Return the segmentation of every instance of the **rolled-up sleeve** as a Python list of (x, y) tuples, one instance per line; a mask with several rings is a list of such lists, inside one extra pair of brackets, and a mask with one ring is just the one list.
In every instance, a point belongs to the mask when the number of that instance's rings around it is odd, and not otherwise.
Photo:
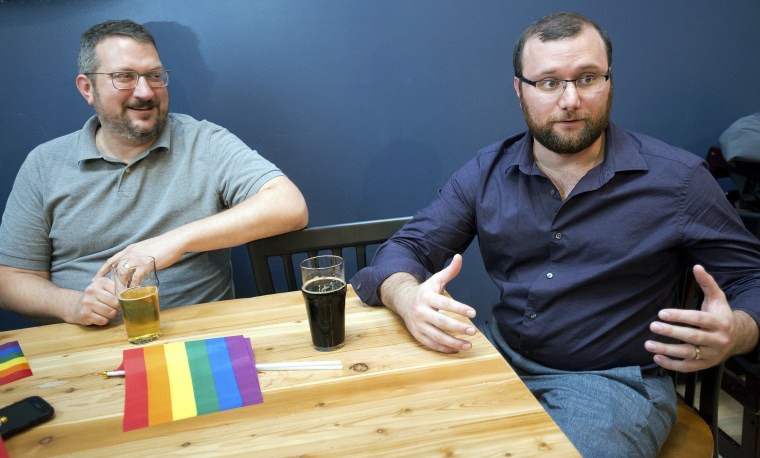
[[(725, 292), (732, 310), (742, 310), (753, 318), (760, 328), (760, 259), (760, 241), (746, 229), (736, 211), (716, 188), (717, 184), (704, 165), (700, 164), (691, 175), (684, 201), (684, 214), (682, 230), (686, 255), (692, 263), (703, 265)], [(755, 361), (760, 361), (760, 344), (748, 357)]]
[(382, 305), (378, 287), (391, 275), (398, 272), (405, 272), (414, 276), (418, 281), (422, 282), (444, 267), (445, 263), (457, 253), (462, 253), (472, 241), (476, 233), (474, 203), (477, 191), (475, 185), (480, 177), (478, 162), (475, 158), (459, 170), (439, 192), (437, 196), (429, 206), (420, 211), (391, 238), (379, 248), (370, 266), (361, 270), (350, 279), (351, 283), (361, 300), (368, 305)]

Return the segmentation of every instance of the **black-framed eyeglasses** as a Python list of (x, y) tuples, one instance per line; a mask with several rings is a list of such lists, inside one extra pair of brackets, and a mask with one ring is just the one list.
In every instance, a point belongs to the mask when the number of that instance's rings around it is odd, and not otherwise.
[(121, 90), (129, 90), (134, 89), (137, 85), (140, 77), (143, 77), (150, 87), (157, 88), (168, 86), (169, 78), (169, 70), (164, 69), (162, 70), (155, 70), (143, 73), (131, 71), (125, 71), (106, 73), (101, 73), (95, 72), (85, 73), (85, 75), (109, 75), (114, 88)]
[(529, 80), (518, 74), (516, 76), (519, 80), (536, 88), (538, 93), (544, 95), (560, 95), (565, 91), (567, 84), (572, 82), (579, 93), (583, 94), (599, 92), (603, 89), (612, 74), (608, 73), (603, 75), (585, 74), (576, 79), (570, 80), (565, 80), (553, 78), (548, 78), (536, 81)]

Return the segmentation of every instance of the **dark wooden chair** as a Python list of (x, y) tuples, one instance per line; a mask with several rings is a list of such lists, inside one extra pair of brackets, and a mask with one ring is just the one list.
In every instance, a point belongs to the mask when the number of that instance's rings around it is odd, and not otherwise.
[[(375, 220), (309, 228), (249, 242), (247, 248), (257, 289), (261, 295), (284, 291), (296, 291), (300, 289), (300, 274), (299, 263), (303, 259), (321, 254), (330, 254), (343, 256), (345, 263), (347, 281), (353, 272), (367, 266), (375, 249), (403, 226), (412, 217), (400, 217), (391, 219)], [(285, 289), (279, 290), (275, 287), (274, 274), (284, 277)]]
[[(721, 383), (721, 389), (742, 406), (742, 416), (740, 437), (738, 441), (722, 429), (719, 429), (719, 445), (723, 458), (760, 458), (760, 364), (753, 363), (742, 357), (733, 357), (726, 362), (723, 377)], [(738, 210), (739, 215), (747, 228), (760, 239), (760, 213)]]
[[(720, 383), (724, 365), (720, 365), (693, 373), (671, 372), (679, 396), (678, 405), (678, 420), (658, 456), (662, 458), (669, 457), (718, 457), (718, 410)], [(686, 269), (680, 282), (679, 289), (680, 294), (679, 301), (682, 308), (699, 308), (701, 303), (701, 291), (690, 269)]]
[(760, 457), (760, 444), (759, 440), (760, 434), (760, 369), (757, 364), (753, 364), (742, 358), (737, 357), (729, 359), (726, 363), (721, 384), (721, 389), (728, 394), (742, 406), (741, 436), (738, 442), (720, 428), (719, 433), (719, 446), (722, 458), (755, 458)]
[(747, 229), (757, 237), (760, 238), (760, 213), (756, 212), (751, 212), (747, 211), (737, 210), (738, 213), (744, 224)]

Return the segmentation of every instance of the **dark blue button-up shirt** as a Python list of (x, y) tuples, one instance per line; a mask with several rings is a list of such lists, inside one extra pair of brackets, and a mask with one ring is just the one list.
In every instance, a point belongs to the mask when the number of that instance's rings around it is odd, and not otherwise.
[(734, 309), (742, 309), (760, 323), (760, 243), (745, 229), (703, 161), (695, 155), (652, 138), (611, 126), (606, 133), (605, 160), (582, 178), (564, 202), (551, 181), (537, 168), (532, 155), (532, 138), (524, 133), (483, 149), (451, 178), (434, 201), (378, 250), (372, 266), (362, 270), (350, 280), (363, 302), (379, 306), (378, 287), (386, 277), (401, 270), (410, 273), (422, 281), (441, 269), (454, 254), (463, 252), (477, 235), (485, 267), (500, 291), (500, 300), (492, 312), (509, 346), (543, 365), (568, 370), (589, 370), (634, 365), (653, 368), (652, 354), (643, 348), (646, 339), (663, 340), (648, 330), (659, 309), (675, 306), (676, 284), (684, 267), (700, 263), (716, 278)]

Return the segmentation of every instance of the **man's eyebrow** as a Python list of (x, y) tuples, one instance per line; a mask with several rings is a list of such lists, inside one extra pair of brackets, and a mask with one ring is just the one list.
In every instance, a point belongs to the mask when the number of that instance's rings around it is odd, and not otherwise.
[(144, 71), (146, 72), (141, 72), (131, 67), (117, 67), (109, 73), (131, 72), (142, 73), (148, 72), (161, 71), (165, 70), (163, 66), (159, 65), (155, 67), (147, 70)]
[[(585, 73), (593, 73), (604, 74), (608, 71), (606, 68), (597, 64), (587, 64), (574, 69), (578, 75)], [(555, 78), (559, 79), (561, 78), (557, 75), (565, 70), (558, 67), (553, 67), (551, 68), (545, 69), (539, 72), (538, 75), (535, 79), (538, 80), (550, 78)]]

